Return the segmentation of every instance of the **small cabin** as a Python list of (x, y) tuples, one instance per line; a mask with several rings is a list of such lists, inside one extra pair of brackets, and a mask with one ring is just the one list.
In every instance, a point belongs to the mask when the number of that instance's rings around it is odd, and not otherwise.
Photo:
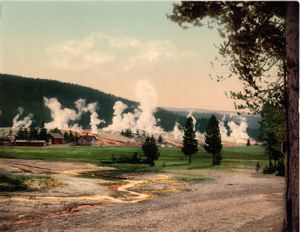
[(96, 145), (97, 141), (97, 138), (94, 136), (89, 135), (85, 135), (80, 137), (79, 138), (77, 141), (78, 146), (79, 145), (88, 146)]
[(64, 137), (59, 133), (49, 133), (48, 137), (52, 145), (53, 144), (63, 144), (64, 142)]

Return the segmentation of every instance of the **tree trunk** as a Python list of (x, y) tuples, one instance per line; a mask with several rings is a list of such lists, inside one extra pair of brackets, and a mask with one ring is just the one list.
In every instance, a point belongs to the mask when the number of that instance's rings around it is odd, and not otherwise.
[(189, 165), (191, 162), (191, 155), (189, 155)]
[(287, 123), (287, 158), (286, 181), (286, 204), (285, 227), (285, 231), (299, 232), (299, 133), (299, 117), (298, 113), (299, 101), (299, 36), (299, 7), (298, 2), (287, 2), (286, 31), (286, 43), (287, 65), (287, 78), (288, 100), (288, 106), (287, 110), (288, 114)]

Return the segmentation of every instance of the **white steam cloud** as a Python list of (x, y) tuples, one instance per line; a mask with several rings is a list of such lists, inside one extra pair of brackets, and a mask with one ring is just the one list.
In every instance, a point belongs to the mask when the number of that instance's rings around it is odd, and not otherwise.
[(103, 122), (105, 121), (100, 119), (96, 111), (97, 107), (97, 103), (91, 103), (86, 106), (86, 103), (84, 99), (78, 99), (78, 100), (74, 102), (74, 104), (77, 110), (66, 108), (62, 108), (61, 104), (60, 103), (56, 98), (52, 98), (48, 99), (49, 98), (44, 97), (44, 103), (46, 107), (48, 107), (51, 112), (51, 116), (52, 120), (51, 122), (45, 123), (45, 127), (49, 129), (53, 128), (66, 129), (70, 129), (79, 130), (82, 128), (77, 125), (79, 124), (73, 124), (70, 128), (69, 123), (80, 119), (82, 113), (89, 112), (91, 113), (90, 120), (90, 124), (92, 133), (97, 133), (97, 126)]
[(134, 131), (138, 130), (142, 130), (148, 133), (153, 133), (151, 134), (159, 133), (163, 132), (163, 129), (157, 126), (157, 122), (153, 114), (155, 113), (157, 103), (157, 99), (156, 92), (154, 88), (149, 81), (142, 80), (137, 83), (135, 90), (135, 94), (137, 98), (140, 103), (137, 109), (133, 113), (129, 112), (124, 114), (124, 110), (129, 107), (121, 101), (117, 101), (114, 105), (113, 110), (114, 108), (114, 115), (112, 120), (112, 124), (105, 128), (103, 130), (112, 131), (120, 131), (128, 128)]
[(96, 113), (97, 103), (91, 103), (87, 105), (86, 110), (90, 112), (91, 113), (90, 118), (90, 124), (92, 133), (97, 133), (98, 131), (98, 130), (97, 126), (101, 124), (101, 123), (105, 123), (105, 121), (100, 119), (99, 118), (97, 111)]
[(46, 107), (48, 107), (51, 112), (51, 116), (53, 120), (53, 121), (44, 124), (47, 129), (55, 128), (64, 129), (69, 129), (69, 122), (77, 120), (80, 117), (81, 113), (77, 113), (75, 110), (67, 108), (62, 108), (61, 104), (60, 103), (56, 98), (52, 98), (48, 99), (49, 98), (44, 97), (44, 103)]
[(113, 107), (114, 111), (114, 115), (112, 119), (112, 124), (105, 128), (104, 129), (104, 130), (111, 131), (117, 131), (119, 132), (125, 129), (129, 128), (133, 130), (137, 128), (136, 123), (138, 113), (136, 110), (135, 113), (133, 113), (127, 112), (129, 113), (123, 113), (126, 108), (127, 110), (128, 106), (127, 105), (120, 101), (116, 101)]
[(31, 120), (33, 115), (31, 114), (30, 114), (27, 116), (22, 119), (24, 120), (19, 120), (20, 117), (23, 113), (23, 108), (21, 107), (18, 108), (18, 113), (13, 119), (13, 124), (12, 129), (18, 129), (22, 127), (27, 128), (29, 128), (31, 126), (32, 122), (32, 120)]
[[(249, 137), (246, 130), (248, 126), (248, 124), (245, 117), (236, 116), (235, 118), (240, 122), (234, 122), (236, 121), (232, 120), (228, 122), (229, 130), (230, 135), (227, 135), (227, 130), (225, 126), (224, 125), (225, 117), (223, 117), (219, 124), (220, 126), (220, 131), (222, 139), (222, 140), (231, 142), (240, 143), (245, 143), (246, 140), (250, 138)], [(234, 118), (235, 117), (230, 116), (232, 118)]]
[(177, 122), (176, 122), (172, 132), (171, 133), (174, 137), (174, 139), (182, 139), (184, 134), (183, 130), (180, 128), (180, 124)]

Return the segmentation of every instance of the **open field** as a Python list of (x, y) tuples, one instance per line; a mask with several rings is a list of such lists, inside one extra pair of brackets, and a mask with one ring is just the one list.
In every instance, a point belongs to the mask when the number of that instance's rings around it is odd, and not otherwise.
[[(122, 169), (146, 171), (153, 171), (175, 169), (224, 169), (229, 170), (233, 168), (250, 168), (255, 169), (256, 162), (259, 162), (262, 168), (267, 162), (262, 146), (252, 146), (248, 147), (242, 146), (240, 147), (231, 147), (223, 148), (222, 152), (223, 156), (223, 161), (221, 166), (212, 166), (212, 156), (206, 152), (202, 147), (196, 154), (192, 156), (192, 163), (188, 165), (188, 157), (183, 155), (179, 148), (160, 148), (160, 159), (156, 163), (156, 167), (149, 167), (149, 165), (137, 164), (110, 164), (113, 166)], [(98, 164), (112, 160), (112, 156), (121, 155), (130, 155), (136, 152), (142, 156), (142, 151), (140, 147), (58, 147), (9, 147), (5, 148), (0, 148), (0, 158), (27, 159), (35, 159), (49, 161), (89, 162), (90, 163)]]
[(9, 147), (0, 149), (0, 168), (3, 176), (9, 176), (0, 180), (5, 184), (20, 185), (24, 187), (12, 191), (0, 193), (0, 230), (19, 231), (170, 231), (280, 231), (283, 218), (283, 208), (284, 178), (255, 172), (255, 165), (258, 160), (262, 166), (267, 162), (262, 148), (258, 146), (240, 147), (224, 148), (222, 165), (217, 167), (211, 165), (211, 156), (201, 150), (193, 157), (191, 165), (187, 164), (188, 160), (177, 148), (161, 148), (161, 156), (155, 167), (144, 164), (99, 164), (111, 161), (112, 155), (122, 155), (137, 152), (141, 155), (140, 147), (75, 147), (53, 148)]

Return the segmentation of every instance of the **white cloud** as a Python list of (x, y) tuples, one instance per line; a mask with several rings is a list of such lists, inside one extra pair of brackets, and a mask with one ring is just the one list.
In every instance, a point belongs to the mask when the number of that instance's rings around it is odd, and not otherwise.
[(191, 57), (197, 55), (191, 51), (182, 51), (177, 48), (174, 43), (168, 40), (146, 40), (144, 41), (134, 37), (125, 36), (115, 37), (102, 33), (93, 33), (80, 40), (70, 40), (62, 42), (54, 46), (47, 50), (51, 57), (51, 61), (52, 65), (64, 69), (78, 71), (93, 67), (105, 69), (112, 68), (115, 70), (124, 71), (128, 71), (138, 67), (146, 67), (150, 65), (155, 65), (167, 61), (174, 61), (179, 60), (185, 57)]

